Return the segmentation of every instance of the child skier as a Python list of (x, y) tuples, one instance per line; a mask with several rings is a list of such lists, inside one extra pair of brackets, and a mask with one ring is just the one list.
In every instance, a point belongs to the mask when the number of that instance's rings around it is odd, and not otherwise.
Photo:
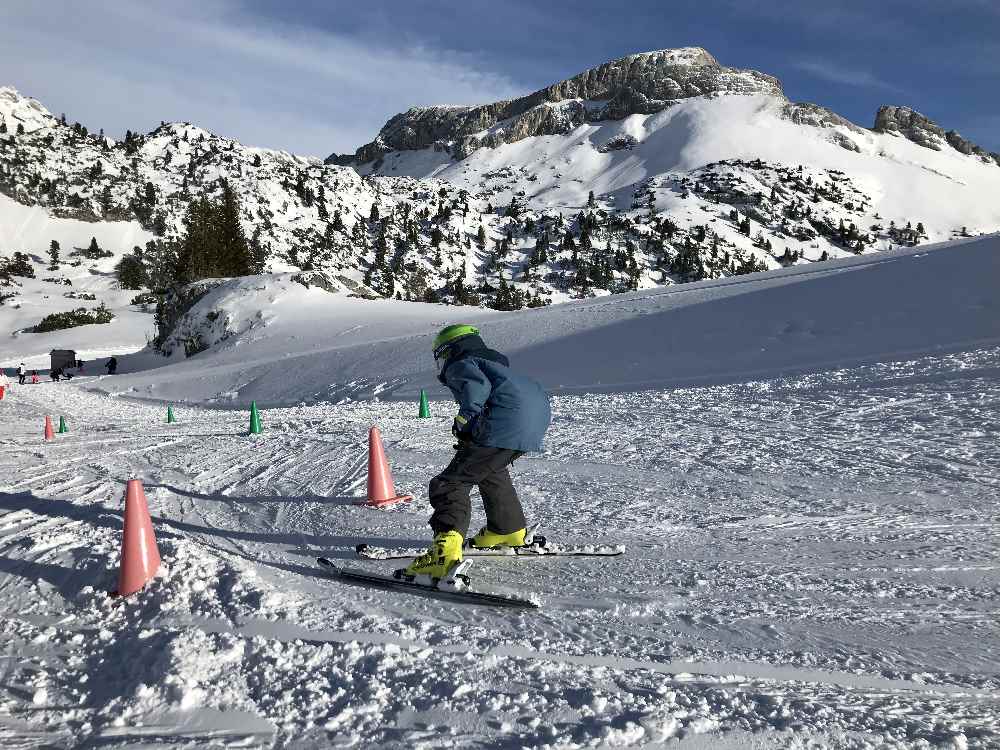
[(463, 541), (467, 535), (471, 516), (470, 491), (475, 484), (479, 486), (488, 523), (469, 543), (475, 548), (524, 545), (526, 521), (508, 470), (513, 461), (528, 451), (539, 451), (551, 417), (548, 395), (538, 382), (510, 371), (507, 356), (486, 347), (475, 326), (451, 325), (441, 330), (433, 342), (433, 352), (439, 371), (438, 379), (451, 390), (460, 408), (451, 429), (458, 441), (454, 458), (444, 470), (430, 482), (429, 498), (434, 511), (429, 523), (435, 535), (431, 547), (404, 570), (407, 575), (427, 575), (441, 579), (462, 560)]

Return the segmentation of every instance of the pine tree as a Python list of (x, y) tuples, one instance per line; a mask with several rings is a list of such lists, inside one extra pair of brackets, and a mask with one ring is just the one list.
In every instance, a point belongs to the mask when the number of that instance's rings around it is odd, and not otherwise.
[(260, 256), (262, 250), (258, 248), (256, 257), (251, 251), (239, 218), (240, 212), (238, 200), (228, 181), (223, 181), (223, 198), (216, 203), (204, 198), (191, 202), (185, 222), (186, 232), (179, 245), (174, 277), (178, 283), (185, 284), (205, 278), (243, 276), (256, 272), (262, 264)]
[(142, 248), (135, 246), (131, 254), (123, 256), (115, 267), (118, 280), (119, 287), (123, 289), (138, 290), (145, 287), (150, 283), (143, 256)]
[(223, 197), (218, 209), (218, 223), (221, 270), (223, 276), (240, 276), (249, 274), (252, 270), (251, 254), (248, 242), (240, 220), (240, 212), (238, 200), (227, 179), (223, 184)]
[(593, 190), (590, 190), (588, 196), (587, 205), (591, 208), (595, 206), (595, 196)]
[(84, 252), (84, 256), (92, 260), (100, 259), (102, 257), (106, 257), (106, 255), (102, 248), (98, 244), (96, 238), (93, 236), (88, 247)]
[(318, 215), (321, 220), (327, 220), (329, 216), (328, 210), (326, 204), (326, 199), (325, 188), (321, 183), (317, 196), (317, 203)]
[(255, 229), (249, 243), (250, 261), (249, 272), (252, 274), (258, 274), (263, 273), (269, 255), (270, 247), (266, 244), (261, 242), (261, 227), (257, 226)]
[(50, 270), (57, 270), (59, 266), (60, 250), (60, 245), (58, 241), (51, 240), (48, 253), (51, 261)]

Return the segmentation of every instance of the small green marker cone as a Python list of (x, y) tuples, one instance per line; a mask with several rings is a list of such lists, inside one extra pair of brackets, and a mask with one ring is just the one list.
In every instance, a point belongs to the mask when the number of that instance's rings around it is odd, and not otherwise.
[(174, 413), (172, 407), (172, 405), (168, 405), (166, 422), (169, 424), (177, 422), (176, 421)]
[(258, 434), (262, 433), (262, 427), (260, 418), (255, 401), (252, 401), (251, 405), (250, 428), (250, 434)]
[(62, 434), (63, 433), (68, 433), (68, 428), (64, 417), (60, 415), (60, 420), (59, 424), (58, 433)]
[(419, 412), (418, 415), (419, 418), (427, 418), (431, 417), (427, 396), (425, 390), (421, 389), (420, 394)]

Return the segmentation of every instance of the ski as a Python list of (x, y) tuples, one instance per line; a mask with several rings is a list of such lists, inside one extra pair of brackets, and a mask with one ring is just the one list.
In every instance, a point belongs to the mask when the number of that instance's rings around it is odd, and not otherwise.
[[(543, 536), (535, 535), (530, 542), (522, 546), (512, 547), (506, 546), (502, 547), (478, 548), (467, 546), (463, 548), (463, 557), (532, 557), (555, 556), (578, 556), (611, 557), (624, 554), (624, 545), (567, 545), (548, 542)], [(360, 559), (385, 560), (415, 558), (424, 552), (426, 548), (392, 548), (363, 543), (356, 546), (356, 554)]]
[(349, 581), (432, 596), (467, 603), (520, 608), (539, 608), (539, 603), (528, 598), (487, 593), (467, 588), (470, 580), (466, 572), (472, 564), (472, 560), (464, 560), (443, 580), (430, 579), (426, 576), (407, 577), (398, 571), (394, 574), (382, 574), (356, 569), (339, 567), (329, 559), (320, 557), (316, 561), (327, 572)]

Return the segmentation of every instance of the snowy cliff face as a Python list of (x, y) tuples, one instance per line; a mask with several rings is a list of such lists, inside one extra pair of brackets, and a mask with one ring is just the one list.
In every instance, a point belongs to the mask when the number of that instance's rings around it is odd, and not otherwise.
[(16, 133), (19, 125), (26, 132), (31, 132), (55, 126), (58, 121), (37, 100), (21, 96), (16, 90), (8, 86), (0, 86), (0, 129), (5, 129), (11, 133)]
[(362, 147), (352, 156), (330, 158), (337, 163), (368, 163), (392, 151), (422, 149), (440, 141), (448, 144), (457, 158), (463, 158), (479, 147), (511, 143), (530, 136), (563, 134), (586, 121), (619, 120), (633, 114), (651, 114), (663, 110), (676, 100), (703, 95), (762, 93), (783, 97), (780, 84), (775, 78), (759, 72), (724, 67), (705, 49), (695, 47), (663, 50), (631, 55), (601, 65), (521, 98), (474, 107), (427, 107), (413, 108), (390, 119), (373, 142)]

